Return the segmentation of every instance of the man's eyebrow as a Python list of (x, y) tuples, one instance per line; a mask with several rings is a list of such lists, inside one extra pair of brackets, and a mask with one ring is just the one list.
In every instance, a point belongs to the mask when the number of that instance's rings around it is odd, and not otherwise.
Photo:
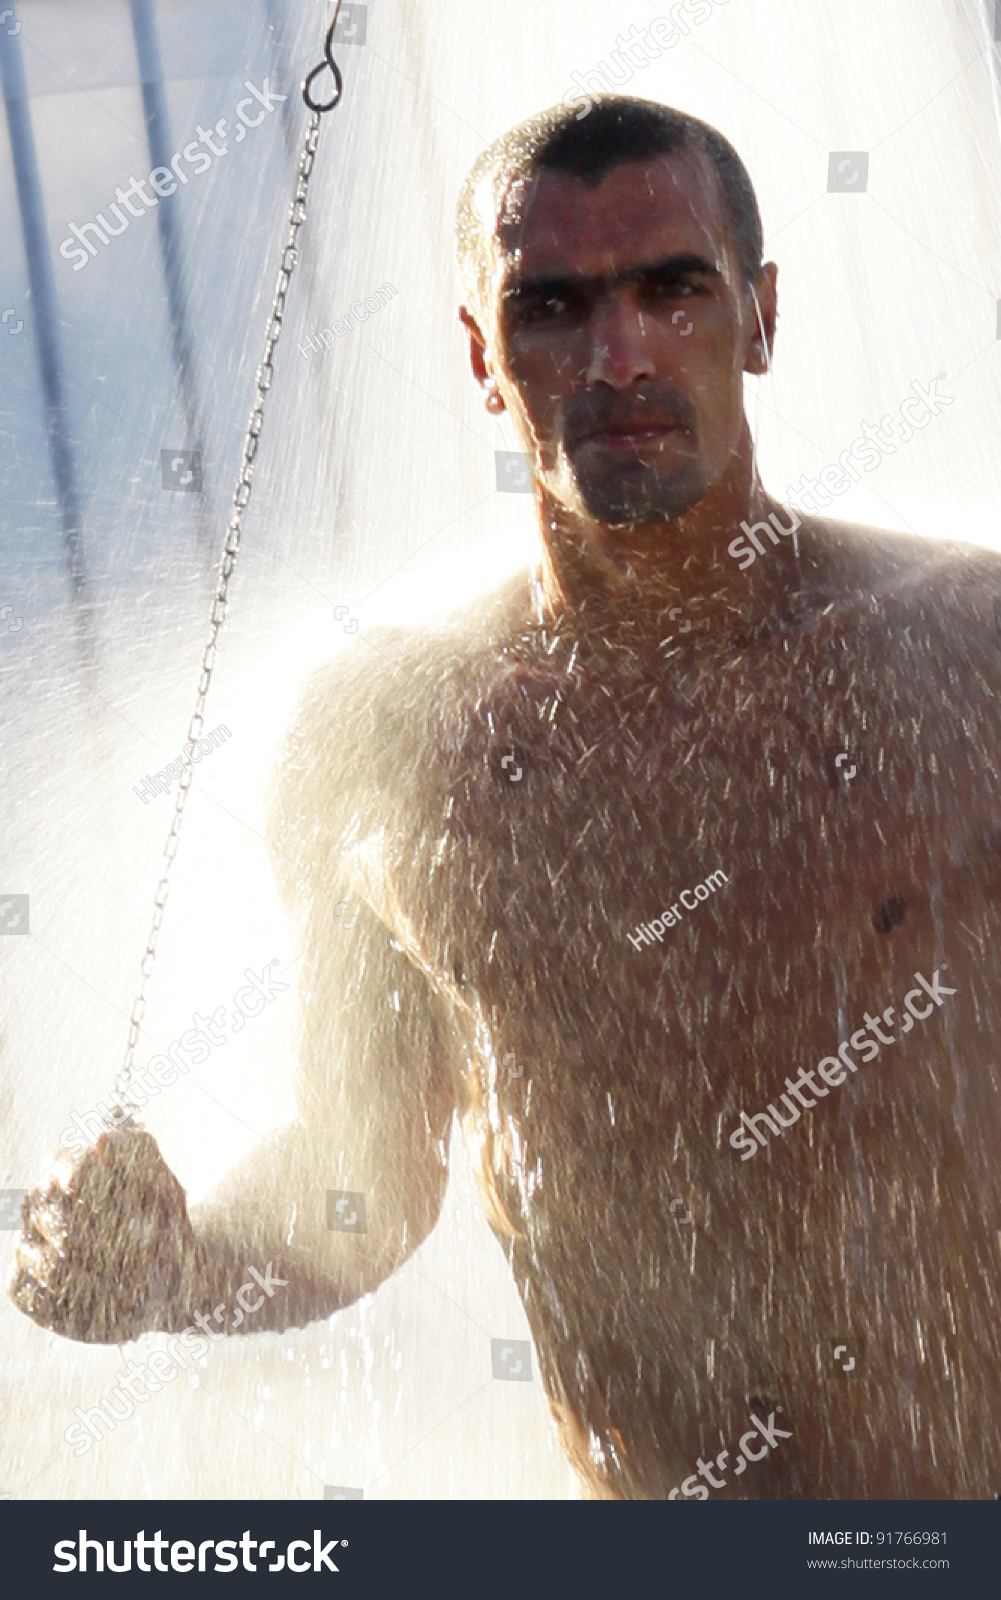
[(562, 293), (595, 291), (614, 283), (627, 283), (652, 278), (667, 279), (692, 274), (715, 277), (722, 276), (719, 261), (688, 252), (674, 255), (608, 275), (566, 275), (535, 279), (527, 278), (515, 282), (501, 292), (501, 300)]

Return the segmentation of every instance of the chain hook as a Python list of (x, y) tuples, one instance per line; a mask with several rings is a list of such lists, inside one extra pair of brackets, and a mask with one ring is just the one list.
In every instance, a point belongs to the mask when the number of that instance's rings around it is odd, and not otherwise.
[[(327, 32), (324, 49), (325, 59), (308, 74), (301, 86), (304, 102), (313, 113), (319, 115), (330, 111), (338, 104), (342, 96), (343, 84), (341, 72), (332, 55), (332, 42), (340, 11), (342, 0), (337, 0), (334, 17)], [(311, 86), (314, 80), (328, 68), (334, 77), (335, 93), (328, 102), (318, 102), (312, 97)]]

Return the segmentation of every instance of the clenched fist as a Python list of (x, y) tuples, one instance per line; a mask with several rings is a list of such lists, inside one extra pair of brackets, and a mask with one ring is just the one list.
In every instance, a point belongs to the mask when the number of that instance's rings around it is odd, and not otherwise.
[(164, 1324), (180, 1293), (184, 1266), (193, 1254), (193, 1236), (182, 1187), (163, 1161), (153, 1136), (127, 1124), (102, 1136), (81, 1159), (58, 1158), (46, 1181), (27, 1196), (22, 1213), (25, 1223), (8, 1288), (15, 1305), (42, 1326), (72, 1339), (95, 1343), (115, 1343), (135, 1339), (143, 1332)]

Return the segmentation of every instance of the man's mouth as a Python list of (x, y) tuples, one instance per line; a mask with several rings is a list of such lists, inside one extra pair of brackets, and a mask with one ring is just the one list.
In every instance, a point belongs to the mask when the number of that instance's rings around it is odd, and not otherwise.
[(672, 436), (687, 432), (680, 424), (665, 424), (637, 423), (635, 424), (613, 425), (597, 430), (581, 439), (578, 449), (589, 445), (604, 449), (640, 449), (656, 446)]

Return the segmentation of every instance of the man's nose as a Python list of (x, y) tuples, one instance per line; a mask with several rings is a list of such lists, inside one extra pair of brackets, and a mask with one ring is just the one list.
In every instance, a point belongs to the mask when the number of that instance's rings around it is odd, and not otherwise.
[(594, 309), (592, 320), (593, 346), (585, 381), (590, 385), (602, 383), (617, 389), (627, 387), (639, 381), (652, 380), (656, 375), (652, 344), (652, 327), (626, 287), (603, 296)]

